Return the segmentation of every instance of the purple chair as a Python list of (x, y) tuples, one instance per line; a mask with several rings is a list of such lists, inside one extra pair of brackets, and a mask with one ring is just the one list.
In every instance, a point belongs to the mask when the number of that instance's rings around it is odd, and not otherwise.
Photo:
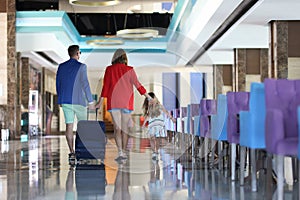
[(177, 132), (177, 118), (181, 117), (180, 116), (180, 110), (178, 109), (173, 109), (173, 118), (176, 119), (176, 123), (174, 125), (174, 131)]
[(178, 119), (177, 117), (177, 131), (180, 133), (184, 133), (185, 129), (184, 131), (184, 118), (187, 117), (187, 107), (181, 107), (180, 110), (180, 115)]
[(200, 115), (200, 104), (190, 104), (189, 107), (190, 123), (190, 129), (189, 127), (190, 131), (189, 132), (194, 135), (195, 135), (194, 124), (195, 117)]
[[(213, 99), (202, 99), (200, 102), (200, 137), (204, 138), (204, 150), (205, 164), (208, 164), (208, 160), (209, 149), (208, 144), (211, 139), (211, 116), (217, 113), (216, 109), (217, 105), (217, 101)], [(214, 157), (214, 153), (211, 157), (211, 158), (213, 162)], [(214, 145), (212, 144), (212, 146), (211, 144), (212, 150)]]
[(194, 133), (198, 130), (195, 130), (195, 123), (197, 124), (199, 119), (200, 118), (196, 117), (200, 115), (200, 104), (189, 104), (188, 107), (188, 112), (189, 118), (188, 116), (189, 126), (189, 132), (192, 137), (192, 157), (196, 156), (195, 155), (195, 139), (197, 135)]
[(172, 110), (172, 115), (175, 120), (176, 118), (176, 122), (174, 124), (174, 143), (178, 142), (179, 133), (178, 135), (177, 132), (178, 134), (178, 130), (177, 126), (178, 128), (178, 124), (177, 122), (180, 118), (180, 109), (177, 108)]
[(235, 173), (236, 153), (236, 144), (239, 144), (240, 139), (239, 120), (239, 112), (242, 111), (248, 111), (249, 109), (249, 92), (228, 92), (227, 95), (228, 120), (227, 123), (227, 139), (228, 141), (231, 145), (231, 180), (235, 180)]
[(200, 136), (203, 137), (211, 138), (211, 115), (216, 114), (216, 100), (212, 99), (202, 99), (200, 103)]
[(266, 79), (264, 82), (265, 86), (265, 90), (266, 96), (265, 95), (266, 105), (265, 134), (266, 148), (267, 152), (277, 155), (277, 159), (278, 163), (276, 166), (278, 167), (277, 172), (278, 182), (277, 186), (279, 199), (283, 197), (283, 189), (284, 183), (283, 166), (284, 156), (290, 156), (297, 157), (298, 137), (297, 110), (297, 108), (300, 104), (300, 80), (272, 79)]

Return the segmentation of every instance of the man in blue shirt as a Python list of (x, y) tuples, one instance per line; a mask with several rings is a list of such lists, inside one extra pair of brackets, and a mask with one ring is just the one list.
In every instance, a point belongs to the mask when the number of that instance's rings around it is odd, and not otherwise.
[(84, 64), (78, 61), (81, 53), (78, 45), (71, 45), (68, 49), (68, 53), (70, 57), (68, 61), (61, 63), (58, 67), (56, 78), (56, 89), (58, 97), (58, 104), (60, 104), (63, 110), (65, 119), (66, 127), (66, 131), (65, 133), (68, 146), (70, 151), (69, 156), (69, 161), (75, 161), (75, 156), (73, 144), (74, 143), (73, 128), (75, 114), (78, 121), (87, 119), (87, 103), (90, 109), (95, 109), (94, 101), (91, 92), (90, 87), (87, 76), (87, 66)]

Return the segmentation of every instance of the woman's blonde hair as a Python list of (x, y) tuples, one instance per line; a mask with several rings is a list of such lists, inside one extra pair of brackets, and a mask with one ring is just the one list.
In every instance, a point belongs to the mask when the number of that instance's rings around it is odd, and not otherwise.
[(112, 58), (112, 59), (111, 63), (114, 64), (121, 63), (127, 65), (128, 61), (126, 53), (123, 49), (120, 48), (116, 50)]

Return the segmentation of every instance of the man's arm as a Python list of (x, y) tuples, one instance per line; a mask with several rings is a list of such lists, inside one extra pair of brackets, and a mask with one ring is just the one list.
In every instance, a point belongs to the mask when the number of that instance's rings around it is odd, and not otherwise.
[(90, 109), (95, 109), (95, 105), (94, 102), (90, 88), (90, 87), (87, 75), (87, 66), (84, 64), (82, 64), (81, 68), (82, 72), (81, 70), (82, 80), (82, 86), (84, 91), (89, 104), (90, 105), (88, 105)]

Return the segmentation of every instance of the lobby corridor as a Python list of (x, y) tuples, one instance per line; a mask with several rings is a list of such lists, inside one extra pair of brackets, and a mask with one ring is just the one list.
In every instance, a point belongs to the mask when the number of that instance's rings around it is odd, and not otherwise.
[[(276, 199), (276, 184), (267, 171), (259, 173), (258, 180), (258, 192), (251, 192), (250, 179), (246, 179), (245, 184), (242, 188), (237, 181), (230, 181), (230, 170), (226, 168), (219, 170), (216, 165), (208, 168), (197, 158), (192, 158), (187, 146), (180, 146), (173, 140), (168, 141), (161, 150), (158, 162), (152, 160), (149, 140), (138, 133), (129, 139), (129, 161), (119, 164), (115, 160), (117, 153), (115, 143), (111, 135), (107, 135), (106, 156), (104, 163), (91, 162), (73, 166), (68, 165), (68, 150), (66, 141), (64, 136), (43, 136), (30, 139), (24, 142), (17, 140), (1, 141), (0, 170), (1, 200), (12, 199), (63, 199), (67, 200), (94, 199), (136, 200), (159, 199), (199, 199), (206, 200), (215, 199), (247, 200)], [(285, 188), (285, 199), (299, 200), (299, 188), (298, 183)]]

